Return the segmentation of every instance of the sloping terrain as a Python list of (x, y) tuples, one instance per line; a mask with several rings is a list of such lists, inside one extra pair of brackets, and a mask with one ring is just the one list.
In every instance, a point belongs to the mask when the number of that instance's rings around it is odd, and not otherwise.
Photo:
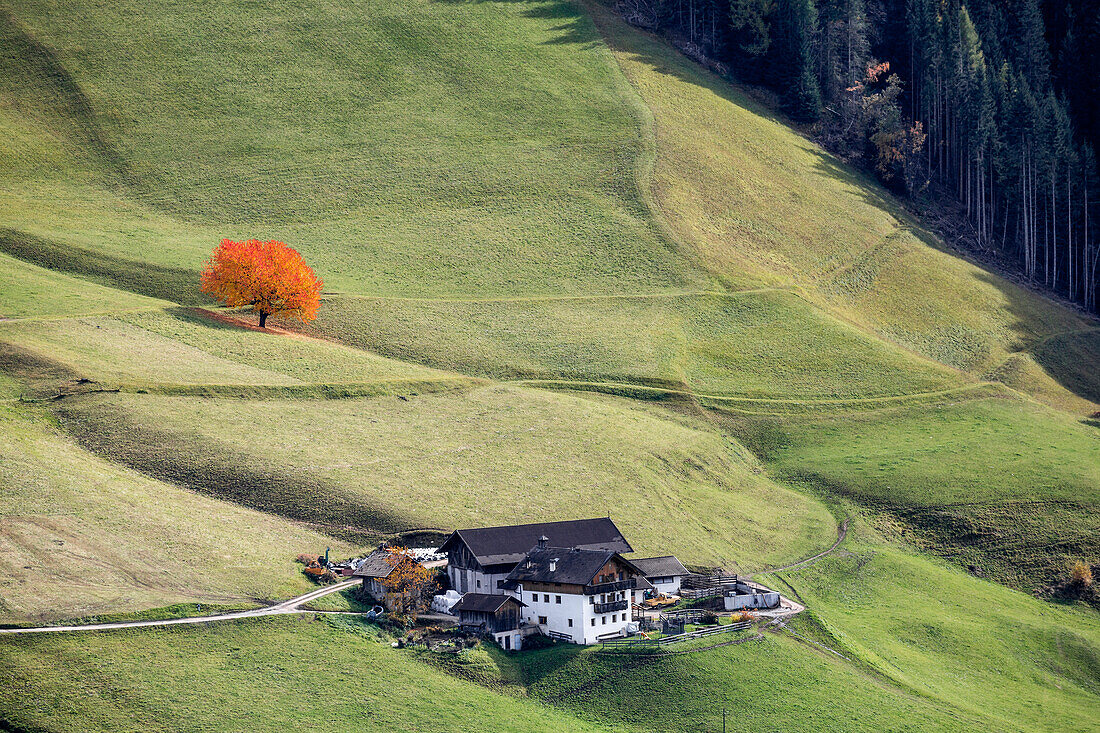
[(46, 415), (0, 404), (0, 490), (5, 498), (0, 504), (0, 622), (28, 621), (45, 622), (109, 612), (136, 611), (188, 600), (219, 602), (288, 597), (305, 591), (309, 586), (293, 561), (297, 552), (322, 552), (326, 546), (347, 554), (352, 547), (301, 525), (162, 483), (82, 451), (69, 437), (59, 433)]
[[(0, 727), (49, 730), (279, 727), (424, 728), (477, 719), (487, 730), (604, 729), (644, 730), (715, 726), (725, 704), (754, 726), (791, 729), (1095, 729), (1099, 644), (1093, 610), (1051, 606), (1022, 592), (1064, 576), (1066, 560), (1097, 560), (1097, 426), (1079, 417), (1098, 408), (1096, 323), (1012, 285), (941, 248), (881, 190), (816, 148), (743, 93), (599, 7), (558, 0), (215, 4), (20, 1), (0, 10), (0, 424), (6, 504), (0, 522), (4, 621), (148, 608), (178, 601), (286, 597), (302, 586), (292, 556), (329, 547), (346, 554), (405, 530), (610, 514), (638, 549), (749, 572), (794, 562), (832, 544), (838, 517), (865, 513), (869, 529), (831, 561), (783, 576), (815, 613), (799, 629), (843, 650), (846, 660), (785, 638), (613, 672), (578, 650), (499, 661), (517, 698), (487, 693), (340, 628), (287, 620), (202, 629), (0, 641), (8, 682), (0, 696)], [(298, 334), (262, 333), (193, 309), (212, 306), (196, 289), (202, 262), (221, 237), (277, 237), (300, 249), (327, 284), (320, 319)], [(997, 586), (915, 553), (929, 551), (1007, 585)]]

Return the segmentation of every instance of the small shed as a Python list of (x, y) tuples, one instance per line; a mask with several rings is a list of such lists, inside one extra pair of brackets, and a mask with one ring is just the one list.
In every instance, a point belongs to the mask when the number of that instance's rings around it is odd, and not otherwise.
[(662, 556), (631, 560), (642, 572), (647, 580), (660, 595), (674, 595), (679, 594), (683, 578), (692, 573), (674, 556)]
[(460, 626), (467, 630), (476, 630), (486, 634), (491, 634), (496, 642), (503, 648), (507, 650), (520, 648), (521, 609), (527, 605), (513, 596), (470, 592), (463, 595), (461, 599), (451, 608), (451, 612), (458, 615)]

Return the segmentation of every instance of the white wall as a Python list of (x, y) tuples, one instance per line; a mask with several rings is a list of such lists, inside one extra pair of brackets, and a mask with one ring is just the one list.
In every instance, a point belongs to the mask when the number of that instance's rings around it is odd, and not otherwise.
[(489, 594), (505, 594), (504, 590), (497, 588), (497, 582), (506, 579), (507, 574), (489, 574), (474, 570), (448, 566), (448, 574), (452, 587), (460, 593), (473, 592)]
[(674, 576), (670, 577), (659, 577), (655, 579), (646, 578), (654, 585), (655, 592), (664, 595), (676, 595), (680, 592), (682, 576)]
[[(594, 596), (538, 591), (525, 591), (521, 585), (516, 595), (527, 606), (521, 610), (523, 620), (540, 626), (544, 632), (553, 631), (569, 635), (576, 644), (595, 644), (600, 636), (622, 634), (624, 627), (631, 622), (630, 591), (622, 591)], [(624, 600), (628, 602), (626, 609), (604, 614), (595, 614), (593, 599), (598, 603)], [(546, 617), (546, 624), (540, 624), (540, 617)]]

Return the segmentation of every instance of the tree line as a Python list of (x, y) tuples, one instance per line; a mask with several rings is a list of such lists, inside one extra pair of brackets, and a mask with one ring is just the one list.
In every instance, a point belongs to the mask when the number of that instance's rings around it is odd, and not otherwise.
[(1094, 146), (1100, 138), (1100, 0), (621, 0), (620, 8), (631, 22), (670, 34), (689, 53), (726, 64), (740, 80), (774, 89), (787, 115), (808, 124), (826, 148), (871, 171), (896, 193), (943, 203), (953, 201), (976, 246), (1018, 266), (1023, 276), (1095, 312), (1100, 308), (1100, 223), (1096, 208), (1100, 187)]

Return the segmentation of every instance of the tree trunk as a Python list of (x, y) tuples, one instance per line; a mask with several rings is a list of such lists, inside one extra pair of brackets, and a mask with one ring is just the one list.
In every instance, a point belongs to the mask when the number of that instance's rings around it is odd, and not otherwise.
[(260, 312), (259, 325), (260, 328), (266, 328), (266, 321), (268, 317), (268, 313), (264, 312)]

